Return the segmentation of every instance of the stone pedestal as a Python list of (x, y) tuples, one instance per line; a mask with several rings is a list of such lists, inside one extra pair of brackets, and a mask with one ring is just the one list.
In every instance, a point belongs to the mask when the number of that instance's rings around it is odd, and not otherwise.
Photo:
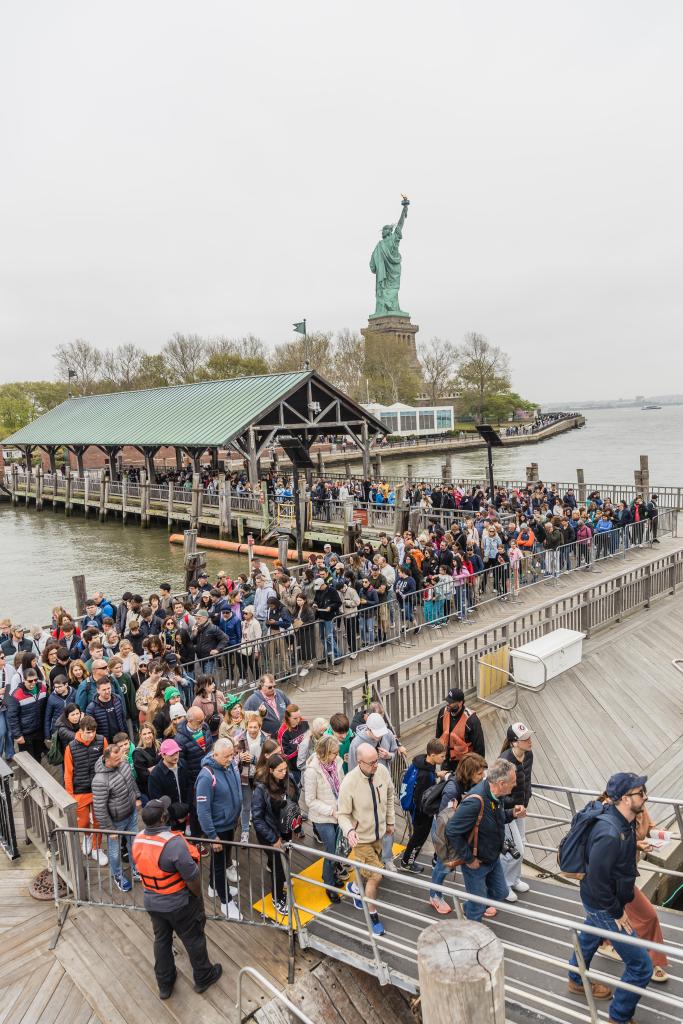
[(418, 325), (411, 324), (409, 315), (402, 315), (369, 316), (368, 327), (360, 329), (365, 341), (365, 361), (367, 376), (373, 376), (372, 368), (384, 368), (388, 361), (402, 366), (408, 374), (414, 377), (418, 383), (418, 389), (423, 377), (417, 355), (415, 337), (419, 329)]

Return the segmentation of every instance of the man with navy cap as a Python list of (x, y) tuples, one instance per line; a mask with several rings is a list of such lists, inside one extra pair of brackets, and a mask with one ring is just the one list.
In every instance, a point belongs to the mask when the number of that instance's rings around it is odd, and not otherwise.
[[(611, 802), (596, 819), (587, 837), (585, 874), (580, 884), (580, 893), (586, 916), (585, 924), (614, 933), (610, 941), (626, 966), (621, 981), (643, 989), (647, 987), (653, 972), (652, 961), (646, 949), (619, 942), (618, 934), (636, 935), (624, 907), (633, 900), (635, 883), (638, 875), (635, 820), (645, 807), (647, 777), (621, 771), (607, 781), (606, 794)], [(607, 999), (613, 996), (609, 1009), (609, 1021), (613, 1024), (627, 1024), (631, 1022), (640, 997), (621, 988), (613, 989), (601, 983), (591, 982), (593, 996), (597, 999)], [(602, 940), (598, 935), (579, 933), (579, 942), (587, 969)], [(569, 970), (569, 992), (583, 995), (584, 990), (580, 975)], [(574, 953), (570, 959), (570, 967), (577, 967), (577, 961)]]

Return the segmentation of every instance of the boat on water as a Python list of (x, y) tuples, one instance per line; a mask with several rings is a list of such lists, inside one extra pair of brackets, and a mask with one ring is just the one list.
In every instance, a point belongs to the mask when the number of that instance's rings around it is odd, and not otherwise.
[(660, 405), (652, 404), (647, 404), (649, 405), (644, 405), (641, 407), (641, 411), (655, 410), (659, 410), (662, 408)]

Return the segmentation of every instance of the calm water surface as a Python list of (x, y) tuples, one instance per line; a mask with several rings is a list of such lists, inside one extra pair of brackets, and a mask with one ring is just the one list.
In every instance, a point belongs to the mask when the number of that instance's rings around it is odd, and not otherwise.
[[(104, 524), (77, 516), (67, 519), (61, 511), (14, 508), (4, 504), (0, 506), (0, 556), (3, 573), (0, 613), (24, 624), (47, 623), (51, 607), (57, 603), (73, 609), (72, 575), (84, 574), (89, 589), (101, 589), (110, 597), (118, 598), (125, 589), (133, 589), (147, 596), (162, 582), (167, 581), (180, 590), (184, 581), (182, 546), (170, 545), (165, 527), (143, 530), (133, 521), (127, 527), (112, 521)], [(577, 468), (584, 468), (587, 482), (631, 482), (641, 454), (649, 454), (651, 480), (658, 485), (683, 486), (683, 406), (647, 412), (638, 409), (600, 410), (587, 413), (587, 426), (536, 445), (521, 446), (496, 454), (496, 474), (503, 478), (523, 478), (526, 464), (536, 460), (542, 479), (573, 480)], [(386, 462), (387, 474), (406, 475), (408, 461), (413, 462), (415, 475), (439, 476), (444, 457), (438, 455), (428, 458)], [(452, 456), (452, 477), (484, 477), (485, 461), (479, 452)], [(233, 575), (247, 567), (245, 557), (207, 551), (207, 567), (212, 574), (221, 569)]]

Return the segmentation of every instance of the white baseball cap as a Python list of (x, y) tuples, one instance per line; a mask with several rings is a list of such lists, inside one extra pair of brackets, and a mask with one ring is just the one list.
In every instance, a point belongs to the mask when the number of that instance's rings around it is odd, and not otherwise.
[(530, 738), (533, 735), (533, 731), (528, 728), (523, 722), (517, 722), (510, 725), (507, 732), (509, 741), (513, 742), (517, 740), (523, 741)]
[(367, 727), (375, 736), (380, 737), (384, 736), (389, 730), (382, 716), (378, 713), (371, 713), (366, 720)]

